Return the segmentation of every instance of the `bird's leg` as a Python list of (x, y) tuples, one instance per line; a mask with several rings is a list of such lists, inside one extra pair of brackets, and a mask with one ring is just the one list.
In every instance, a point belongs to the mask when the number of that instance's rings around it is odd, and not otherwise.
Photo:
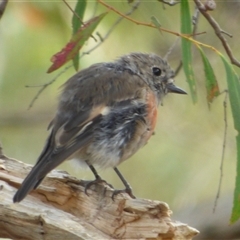
[(93, 185), (101, 183), (105, 183), (106, 184), (112, 188), (113, 188), (111, 184), (109, 184), (104, 180), (100, 177), (96, 170), (93, 166), (94, 165), (89, 164), (89, 163), (87, 160), (86, 162), (90, 169), (93, 173), (95, 177), (95, 180), (91, 181), (83, 181), (85, 188), (84, 192), (85, 192), (86, 195), (88, 195), (87, 190)]
[(99, 181), (103, 180), (101, 178), (94, 167), (92, 166), (94, 165), (90, 165), (87, 161), (87, 164), (94, 175), (95, 176), (95, 180)]
[(133, 198), (137, 198), (133, 195), (132, 189), (128, 182), (127, 182), (123, 176), (117, 168), (118, 167), (115, 167), (113, 168), (115, 172), (116, 172), (118, 176), (121, 180), (125, 187), (125, 189), (121, 190), (114, 190), (113, 195), (112, 193), (112, 198), (114, 201), (114, 197), (120, 193), (128, 193), (129, 196)]

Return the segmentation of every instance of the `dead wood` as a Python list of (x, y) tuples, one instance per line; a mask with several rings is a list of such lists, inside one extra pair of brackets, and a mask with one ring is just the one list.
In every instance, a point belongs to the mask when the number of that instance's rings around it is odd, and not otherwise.
[(113, 191), (110, 187), (104, 184), (94, 185), (88, 190), (89, 196), (84, 193), (84, 187), (80, 180), (70, 176), (66, 172), (54, 170), (48, 175), (38, 189), (33, 191), (21, 202), (16, 204), (12, 203), (12, 198), (23, 179), (31, 169), (31, 165), (28, 165), (16, 160), (5, 157), (0, 160), (0, 238), (23, 239), (32, 239), (36, 240), (45, 239), (72, 239), (96, 240), (103, 239), (152, 239), (191, 239), (198, 234), (197, 230), (185, 224), (171, 220), (171, 211), (166, 203), (162, 202), (143, 199), (132, 199), (126, 194), (121, 194), (117, 195), (114, 202), (111, 198)]

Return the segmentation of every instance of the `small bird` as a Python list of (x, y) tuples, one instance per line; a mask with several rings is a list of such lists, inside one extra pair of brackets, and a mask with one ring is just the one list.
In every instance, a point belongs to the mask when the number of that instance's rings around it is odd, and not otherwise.
[(95, 176), (95, 180), (87, 182), (85, 186), (85, 193), (92, 184), (103, 181), (96, 171), (95, 167), (105, 168), (112, 167), (125, 185), (126, 189), (122, 190), (115, 190), (114, 195), (124, 191), (133, 197), (132, 190), (130, 186), (121, 174), (117, 168), (118, 165), (129, 158), (147, 143), (148, 139), (152, 136), (157, 121), (158, 107), (166, 93), (173, 93), (186, 94), (186, 92), (175, 86), (173, 78), (175, 73), (164, 59), (154, 54), (132, 53), (122, 56), (113, 62), (103, 63), (98, 63), (78, 72), (63, 85), (56, 114), (54, 118), (49, 125), (48, 129), (51, 131), (44, 148), (35, 165), (25, 179), (13, 198), (13, 202), (19, 202), (24, 199), (30, 191), (37, 188), (47, 174), (67, 159), (75, 159), (88, 166)]

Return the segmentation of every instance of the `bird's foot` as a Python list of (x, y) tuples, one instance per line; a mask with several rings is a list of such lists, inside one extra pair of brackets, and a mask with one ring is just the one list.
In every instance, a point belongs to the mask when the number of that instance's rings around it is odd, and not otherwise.
[(99, 176), (94, 180), (90, 181), (83, 181), (82, 179), (83, 184), (85, 188), (84, 191), (87, 196), (89, 196), (87, 190), (88, 192), (88, 190), (92, 185), (96, 185), (102, 183), (106, 184), (107, 185), (111, 188), (113, 188), (113, 187), (112, 185), (108, 183)]
[(119, 190), (114, 190), (113, 194), (112, 195), (112, 200), (114, 201), (116, 195), (117, 195), (121, 193), (127, 193), (131, 198), (135, 199), (136, 198), (133, 194), (132, 188), (129, 186), (125, 189)]

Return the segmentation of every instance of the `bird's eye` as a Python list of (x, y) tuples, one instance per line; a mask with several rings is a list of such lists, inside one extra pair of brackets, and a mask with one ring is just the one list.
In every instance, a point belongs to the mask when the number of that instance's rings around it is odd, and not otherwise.
[(162, 72), (162, 70), (161, 69), (157, 67), (153, 67), (152, 70), (153, 74), (156, 76), (160, 76)]

